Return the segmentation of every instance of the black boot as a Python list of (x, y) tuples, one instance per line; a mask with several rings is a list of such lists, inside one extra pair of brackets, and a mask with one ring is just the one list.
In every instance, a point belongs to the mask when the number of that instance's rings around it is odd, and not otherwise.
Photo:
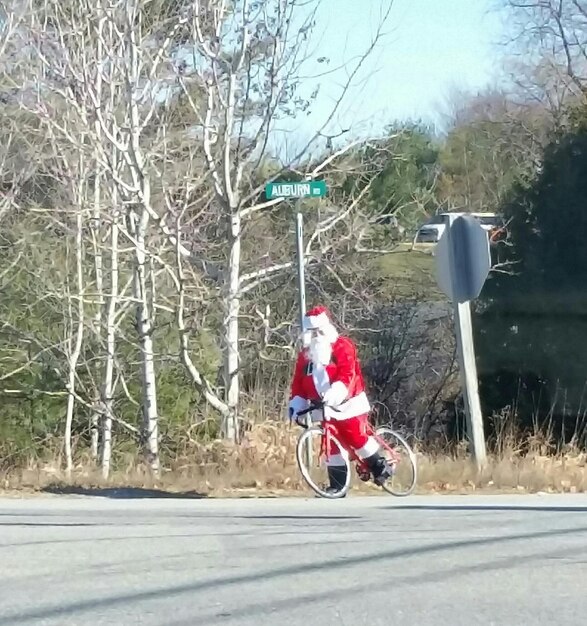
[(374, 482), (379, 486), (383, 485), (387, 479), (393, 475), (393, 469), (378, 452), (363, 460), (367, 464), (373, 475)]
[(330, 486), (325, 490), (330, 493), (336, 493), (341, 491), (345, 486), (347, 475), (347, 466), (328, 466), (328, 475)]

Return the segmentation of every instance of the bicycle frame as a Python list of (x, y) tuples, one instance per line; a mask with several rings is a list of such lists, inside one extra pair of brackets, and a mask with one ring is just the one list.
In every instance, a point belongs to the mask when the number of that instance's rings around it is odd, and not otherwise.
[[(326, 457), (326, 463), (328, 463), (329, 455), (331, 431), (342, 446), (343, 444), (337, 436), (336, 421), (326, 416), (324, 409), (324, 403), (321, 402), (317, 403), (313, 403), (306, 409), (298, 413), (296, 418), (296, 423), (305, 428), (310, 427), (297, 421), (297, 417), (309, 413), (314, 410), (320, 410), (322, 413), (322, 419), (317, 423), (322, 427), (323, 433), (321, 437), (320, 458)], [(366, 434), (375, 438), (379, 445), (391, 454), (393, 464), (399, 463), (400, 458), (391, 446), (381, 437), (376, 432), (368, 418), (366, 424)], [(357, 456), (353, 449), (349, 449), (344, 445), (344, 450), (349, 456), (349, 462), (357, 464), (358, 468), (364, 472), (368, 472), (369, 470), (363, 459)]]

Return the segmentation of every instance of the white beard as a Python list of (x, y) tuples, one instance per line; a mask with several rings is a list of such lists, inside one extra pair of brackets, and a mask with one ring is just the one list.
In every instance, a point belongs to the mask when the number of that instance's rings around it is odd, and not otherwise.
[(327, 365), (331, 362), (332, 350), (332, 343), (325, 337), (321, 337), (313, 340), (310, 345), (309, 352), (311, 361), (315, 364)]

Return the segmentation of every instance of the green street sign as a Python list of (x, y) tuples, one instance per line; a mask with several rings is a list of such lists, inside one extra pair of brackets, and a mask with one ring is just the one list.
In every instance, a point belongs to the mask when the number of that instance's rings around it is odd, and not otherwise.
[(267, 183), (265, 190), (267, 199), (286, 198), (324, 197), (327, 192), (326, 181), (285, 182), (287, 181)]

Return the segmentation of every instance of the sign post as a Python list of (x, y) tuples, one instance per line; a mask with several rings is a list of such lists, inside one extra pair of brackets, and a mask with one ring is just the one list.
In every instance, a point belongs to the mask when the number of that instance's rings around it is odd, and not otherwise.
[(479, 222), (471, 216), (456, 217), (450, 214), (445, 217), (445, 230), (436, 247), (436, 276), (439, 287), (451, 300), (453, 304), (457, 346), (462, 387), (467, 423), (467, 431), (474, 457), (479, 470), (486, 466), (486, 447), (481, 408), (478, 389), (478, 383), (472, 327), (470, 301), (478, 297), (491, 268), (491, 257), (488, 235)]
[[(320, 198), (327, 195), (327, 186), (325, 181), (312, 181), (308, 180), (300, 182), (289, 182), (285, 181), (268, 183), (265, 188), (265, 192), (267, 200), (278, 199), (289, 199), (300, 200), (304, 198)], [(299, 211), (296, 215), (296, 239), (299, 319), (301, 332), (303, 332), (303, 320), (306, 309), (305, 278), (305, 269), (303, 243), (303, 214)], [(309, 468), (312, 463), (312, 451), (311, 442), (308, 438), (308, 446), (306, 450), (306, 462)], [(307, 425), (310, 426), (311, 420), (311, 414), (307, 414)]]
[[(265, 190), (267, 200), (278, 199), (293, 199), (297, 200), (305, 198), (319, 198), (324, 197), (327, 193), (327, 186), (325, 181), (312, 181), (292, 182), (283, 181), (279, 182), (266, 183)], [(303, 332), (303, 319), (306, 309), (305, 286), (305, 267), (303, 249), (303, 215), (299, 211), (296, 216), (296, 239), (297, 261), (298, 289), (299, 315), (300, 327)]]
[(305, 279), (305, 270), (303, 244), (303, 215), (299, 211), (296, 215), (296, 238), (297, 260), (298, 292), (299, 314), (299, 319), (300, 327), (303, 332), (303, 319), (305, 314), (306, 308)]

